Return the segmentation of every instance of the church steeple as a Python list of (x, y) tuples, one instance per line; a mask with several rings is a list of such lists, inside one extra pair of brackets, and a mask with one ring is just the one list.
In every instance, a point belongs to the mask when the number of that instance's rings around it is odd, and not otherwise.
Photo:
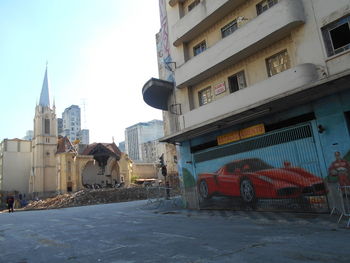
[(30, 183), (30, 192), (34, 194), (35, 193), (42, 195), (46, 192), (52, 192), (57, 190), (57, 182), (55, 178), (56, 170), (56, 159), (55, 154), (57, 150), (57, 120), (55, 112), (55, 105), (52, 110), (50, 107), (49, 92), (49, 87), (47, 71), (47, 63), (39, 103), (35, 108), (34, 125), (34, 137), (32, 143), (32, 175)]
[(46, 67), (45, 74), (42, 87), (41, 93), (40, 97), (39, 106), (46, 107), (50, 107), (49, 92), (49, 88), (47, 72), (47, 64), (46, 62)]

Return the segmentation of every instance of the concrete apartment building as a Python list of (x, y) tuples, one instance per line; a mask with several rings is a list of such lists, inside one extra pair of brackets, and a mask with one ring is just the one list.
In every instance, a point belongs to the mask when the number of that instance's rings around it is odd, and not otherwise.
[(4, 139), (0, 144), (0, 192), (10, 192), (20, 194), (27, 194), (29, 189), (29, 179), (31, 171), (31, 158), (32, 142), (28, 140), (12, 139)]
[(131, 159), (135, 162), (145, 162), (146, 157), (142, 150), (142, 144), (146, 142), (156, 140), (164, 135), (163, 126), (163, 121), (157, 120), (153, 120), (148, 122), (141, 122), (131, 126), (125, 129), (125, 148), (126, 152)]
[(58, 130), (58, 134), (62, 136), (66, 136), (73, 142), (76, 140), (80, 140), (80, 143), (83, 144), (88, 145), (89, 143), (89, 130), (87, 129), (81, 129), (81, 110), (79, 106), (77, 105), (71, 105), (70, 107), (66, 108), (62, 114), (62, 118), (58, 118), (57, 121)]
[[(237, 198), (246, 205), (252, 205), (256, 208), (323, 211), (333, 207), (325, 187), (332, 189), (333, 185), (350, 184), (349, 158), (350, 142), (350, 6), (349, 0), (180, 0), (159, 0), (161, 29), (157, 37), (159, 79), (153, 78), (146, 82), (142, 90), (144, 101), (152, 107), (163, 110), (165, 134), (161, 141), (177, 144), (179, 172), (184, 191), (184, 198), (188, 207), (196, 208), (223, 207), (235, 207), (235, 202), (211, 197), (218, 195)], [(294, 200), (303, 200), (302, 205)]]
[(121, 152), (125, 152), (126, 151), (125, 148), (125, 141), (121, 141), (123, 142), (119, 142), (118, 147), (119, 148)]
[(62, 114), (62, 118), (58, 120), (58, 134), (63, 136), (67, 136), (73, 143), (76, 140), (80, 140), (80, 143), (85, 145), (89, 144), (89, 130), (87, 129), (81, 129), (81, 111), (79, 106), (77, 105), (71, 105), (70, 107), (66, 108)]
[(81, 144), (88, 145), (89, 143), (89, 129), (82, 129), (78, 135), (78, 136), (80, 139)]
[(160, 156), (163, 155), (164, 163), (167, 167), (167, 174), (169, 175), (173, 175), (173, 176), (177, 175), (177, 164), (176, 166), (177, 159), (176, 148), (171, 144), (166, 143), (162, 142), (159, 142), (159, 140), (153, 140), (155, 141), (150, 141), (146, 142), (141, 145), (143, 156), (145, 156), (144, 162), (149, 163), (154, 163), (158, 164), (160, 161)]

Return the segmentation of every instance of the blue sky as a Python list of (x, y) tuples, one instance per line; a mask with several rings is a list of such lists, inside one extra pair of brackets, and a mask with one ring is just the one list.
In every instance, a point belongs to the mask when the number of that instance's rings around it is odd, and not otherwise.
[[(116, 142), (123, 141), (125, 128), (136, 123), (162, 118), (162, 113), (146, 104), (142, 97), (142, 85), (152, 77), (158, 77), (155, 36), (160, 28), (158, 0), (0, 0), (0, 132), (0, 140), (7, 138), (22, 138), (27, 130), (32, 130), (35, 106), (39, 98), (47, 60), (51, 102), (55, 99), (57, 117), (61, 117), (63, 110), (74, 103), (82, 108), (82, 127), (90, 129), (90, 142), (111, 142), (113, 136)], [(85, 102), (85, 113), (83, 113), (83, 103)]]

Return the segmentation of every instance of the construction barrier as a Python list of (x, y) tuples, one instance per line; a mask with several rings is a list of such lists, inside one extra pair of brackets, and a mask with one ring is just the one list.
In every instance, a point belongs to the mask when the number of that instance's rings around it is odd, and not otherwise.
[(347, 227), (350, 227), (350, 186), (339, 186), (339, 192), (341, 204), (341, 210), (340, 212), (341, 214), (339, 218), (338, 223), (340, 222), (343, 217), (344, 216), (349, 217), (347, 224)]

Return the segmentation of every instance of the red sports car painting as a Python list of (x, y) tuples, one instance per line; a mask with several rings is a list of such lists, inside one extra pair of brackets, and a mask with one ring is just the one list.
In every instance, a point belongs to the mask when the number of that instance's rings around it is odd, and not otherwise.
[(200, 196), (204, 199), (207, 199), (214, 195), (220, 195), (240, 197), (246, 204), (253, 203), (260, 198), (296, 198), (308, 195), (323, 195), (327, 193), (322, 179), (298, 167), (291, 167), (290, 163), (286, 162), (283, 168), (275, 168), (256, 158), (248, 159), (236, 160), (227, 164), (222, 167), (215, 173), (203, 173), (198, 175), (198, 187)]

